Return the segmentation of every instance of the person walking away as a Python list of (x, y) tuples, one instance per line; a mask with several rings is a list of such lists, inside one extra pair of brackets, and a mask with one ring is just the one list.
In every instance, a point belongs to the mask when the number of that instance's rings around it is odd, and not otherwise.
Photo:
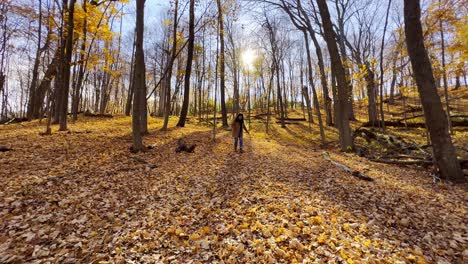
[(244, 123), (244, 118), (242, 113), (239, 113), (233, 121), (231, 125), (232, 131), (232, 135), (234, 139), (234, 151), (237, 152), (237, 147), (239, 143), (240, 150), (240, 153), (244, 152), (243, 151), (243, 131), (244, 129), (246, 133), (250, 134), (246, 127)]

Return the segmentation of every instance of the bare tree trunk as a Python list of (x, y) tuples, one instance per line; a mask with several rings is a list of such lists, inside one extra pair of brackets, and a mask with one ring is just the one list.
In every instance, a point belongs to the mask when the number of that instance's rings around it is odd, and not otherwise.
[(84, 16), (83, 21), (83, 37), (80, 49), (80, 56), (79, 63), (78, 78), (73, 86), (72, 107), (72, 120), (75, 121), (78, 119), (78, 115), (79, 105), (81, 94), (85, 73), (86, 46), (87, 36), (87, 7), (86, 5), (87, 1), (83, 1), (83, 10), (86, 15)]
[(338, 95), (338, 106), (337, 117), (341, 150), (344, 151), (348, 151), (353, 148), (352, 143), (351, 132), (349, 124), (348, 107), (348, 93), (347, 88), (348, 88), (345, 71), (339, 53), (337, 45), (335, 41), (333, 28), (326, 0), (317, 0), (319, 10), (323, 25), (324, 35), (330, 55), (331, 61), (331, 66), (338, 82), (338, 87), (337, 91)]
[(165, 97), (165, 106), (164, 121), (163, 125), (162, 130), (167, 130), (169, 120), (169, 116), (171, 111), (171, 83), (173, 64), (176, 57), (177, 51), (177, 30), (178, 22), (177, 24), (178, 14), (178, 5), (179, 1), (175, 0), (174, 3), (175, 6), (174, 11), (173, 36), (173, 42), (170, 59), (168, 62), (168, 70), (164, 77), (166, 82)]
[[(312, 89), (314, 104), (315, 110), (316, 108), (317, 117), (319, 125), (321, 140), (323, 145), (325, 145), (326, 141), (325, 136), (320, 109), (319, 103), (313, 80), (312, 65), (311, 57), (309, 47), (309, 42), (308, 37), (306, 31), (303, 31), (305, 43), (306, 55), (307, 53), (308, 71), (309, 81)], [(305, 99), (308, 99), (308, 95), (307, 98)]]
[(38, 22), (39, 20), (38, 33), (38, 40), (37, 44), (36, 55), (34, 63), (32, 75), (32, 79), (29, 91), (29, 101), (27, 114), (27, 118), (30, 120), (34, 118), (33, 113), (33, 109), (36, 107), (35, 104), (37, 100), (36, 99), (37, 83), (39, 66), (41, 53), (41, 47), (40, 49), (41, 44), (42, 30), (42, 0), (39, 0), (38, 4), (39, 6), (39, 15)]
[(270, 109), (270, 104), (272, 89), (274, 74), (274, 63), (272, 63), (271, 68), (271, 73), (268, 85), (267, 98), (267, 113), (266, 130), (266, 134), (269, 134), (269, 128), (271, 112)]
[[(440, 29), (441, 43), (442, 67), (443, 77), (444, 89), (444, 93), (446, 108), (446, 112), (448, 125), (448, 129), (450, 134), (453, 134), (452, 127), (452, 125), (450, 117), (450, 108), (448, 92), (448, 85), (446, 69), (445, 52), (445, 43), (443, 27), (443, 22), (441, 17), (439, 20)], [(439, 0), (439, 5), (441, 1)]]
[(365, 63), (366, 71), (365, 77), (366, 81), (367, 88), (368, 104), (368, 115), (369, 123), (371, 123), (372, 127), (375, 127), (378, 122), (377, 104), (376, 97), (375, 76), (375, 75), (371, 68), (370, 63), (366, 61)]
[(134, 70), (135, 61), (134, 63), (135, 57), (136, 35), (136, 29), (135, 29), (133, 45), (132, 46), (132, 52), (130, 69), (130, 73), (129, 78), (130, 78), (129, 87), (125, 109), (125, 115), (129, 117), (132, 109), (132, 100), (134, 92), (133, 82), (134, 74)]
[(419, 0), (404, 0), (404, 13), (406, 41), (408, 52), (411, 62), (423, 109), (427, 127), (429, 132), (433, 147), (435, 161), (440, 171), (441, 177), (447, 179), (460, 182), (464, 181), (464, 176), (457, 158), (448, 129), (448, 125), (447, 117), (444, 112), (440, 98), (437, 93), (437, 89), (429, 57), (425, 48), (422, 27), (420, 18), (421, 14), (420, 4)]
[(219, 33), (220, 39), (220, 55), (219, 53), (220, 59), (220, 100), (222, 116), (222, 123), (223, 127), (228, 127), (227, 115), (227, 111), (225, 101), (225, 50), (224, 31), (223, 8), (221, 2), (221, 0), (217, 0), (218, 12)]
[(142, 99), (142, 95), (140, 95), (144, 92), (145, 82), (145, 70), (144, 51), (143, 47), (144, 27), (144, 12), (145, 0), (137, 0), (136, 4), (137, 6), (136, 22), (135, 61), (134, 72), (132, 80), (134, 89), (133, 105), (132, 112), (132, 133), (133, 141), (132, 150), (136, 152), (141, 151), (144, 149), (142, 138), (141, 127), (142, 129), (141, 118), (142, 114), (140, 104)]
[(306, 103), (307, 113), (308, 117), (309, 131), (311, 128), (311, 123), (313, 123), (313, 117), (311, 108), (311, 104), (309, 96), (307, 87), (304, 84), (303, 70), (303, 66), (302, 57), (301, 58), (301, 64), (300, 71), (301, 71), (300, 75), (300, 79), (302, 90), (302, 98), (304, 98)]
[(385, 131), (385, 121), (383, 103), (383, 92), (384, 72), (384, 68), (383, 64), (384, 56), (383, 56), (385, 41), (385, 37), (388, 23), (388, 19), (392, 0), (388, 0), (388, 4), (386, 12), (386, 16), (383, 33), (380, 52), (380, 81), (379, 83), (380, 87), (379, 91), (380, 95), (380, 105), (379, 103), (380, 108), (381, 122), (382, 130)]
[(195, 0), (190, 0), (189, 31), (188, 47), (187, 54), (187, 63), (185, 72), (184, 87), (184, 96), (182, 108), (179, 120), (177, 126), (181, 127), (185, 127), (186, 118), (188, 111), (189, 100), (190, 90), (190, 80), (192, 68), (194, 46), (195, 32), (194, 34), (195, 20)]
[(394, 104), (395, 101), (394, 100), (395, 88), (397, 79), (397, 75), (396, 62), (397, 58), (395, 55), (395, 58), (392, 64), (392, 77), (390, 89), (390, 93), (388, 103), (389, 105)]
[(67, 32), (67, 38), (65, 44), (65, 56), (64, 60), (63, 69), (61, 93), (61, 99), (58, 103), (58, 107), (60, 123), (59, 131), (67, 131), (68, 101), (68, 96), (70, 84), (70, 77), (71, 61), (73, 50), (73, 41), (74, 19), (74, 12), (75, 4), (76, 0), (70, 0), (68, 11)]

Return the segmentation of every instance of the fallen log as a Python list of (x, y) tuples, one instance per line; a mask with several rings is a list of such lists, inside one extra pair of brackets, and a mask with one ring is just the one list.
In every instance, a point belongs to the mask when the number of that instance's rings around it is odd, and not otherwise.
[(330, 162), (337, 167), (349, 173), (353, 176), (358, 178), (362, 180), (369, 181), (373, 181), (373, 179), (369, 177), (364, 175), (360, 172), (356, 170), (353, 170), (346, 166), (342, 164), (332, 160), (329, 155), (328, 152), (323, 152), (323, 154), (324, 158)]
[(369, 159), (374, 162), (389, 164), (404, 165), (412, 165), (429, 166), (433, 164), (433, 162), (429, 160), (420, 159), (416, 160), (403, 160), (389, 159), (382, 158), (378, 159)]
[(19, 123), (29, 121), (28, 119), (23, 117), (24, 118), (16, 118), (15, 116), (15, 118), (4, 120), (0, 122), (0, 124), (5, 125), (11, 124), (14, 123)]
[(113, 118), (113, 115), (109, 114), (100, 114), (92, 113), (88, 111), (85, 111), (83, 115), (87, 117), (91, 117), (104, 118)]
[(193, 153), (196, 146), (196, 144), (187, 145), (187, 144), (184, 139), (179, 139), (178, 141), (178, 145), (175, 151), (177, 152), (175, 153), (179, 153), (184, 151), (189, 153)]
[[(284, 118), (284, 121), (287, 122), (296, 122), (307, 121), (306, 118)], [(281, 120), (280, 118), (276, 118), (277, 122), (280, 122)]]

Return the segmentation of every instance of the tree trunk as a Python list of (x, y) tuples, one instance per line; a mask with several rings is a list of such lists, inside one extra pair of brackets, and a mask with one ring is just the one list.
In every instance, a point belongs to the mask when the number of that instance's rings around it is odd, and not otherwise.
[(384, 68), (383, 64), (384, 56), (383, 56), (385, 40), (385, 36), (387, 28), (388, 22), (388, 18), (392, 0), (388, 0), (388, 4), (386, 12), (386, 16), (383, 33), (380, 52), (380, 80), (379, 84), (380, 90), (379, 88), (380, 98), (380, 105), (379, 103), (380, 110), (381, 122), (382, 130), (385, 131), (385, 119), (383, 107), (383, 92), (384, 72)]
[(337, 92), (338, 98), (338, 106), (337, 117), (341, 150), (344, 151), (348, 151), (353, 148), (352, 143), (351, 132), (349, 124), (348, 107), (348, 85), (345, 72), (343, 65), (334, 36), (335, 36), (326, 0), (317, 0), (319, 10), (322, 21), (324, 33), (324, 37), (326, 41), (331, 60), (331, 66), (336, 77), (338, 84)]
[(366, 61), (365, 65), (366, 69), (366, 71), (365, 78), (367, 87), (368, 105), (368, 115), (369, 123), (373, 126), (371, 127), (375, 127), (378, 122), (377, 110), (376, 103), (377, 105), (376, 98), (375, 76), (375, 75), (371, 68), (370, 69), (370, 64)]
[[(448, 93), (448, 85), (446, 69), (445, 54), (445, 42), (444, 35), (442, 18), (440, 18), (439, 21), (440, 28), (441, 42), (442, 69), (443, 75), (444, 95), (445, 99), (446, 109), (446, 113), (447, 117), (450, 117), (450, 109)], [(448, 126), (449, 133), (452, 134), (452, 126), (450, 118), (447, 118)], [(439, 4), (440, 4), (440, 0), (439, 0)]]
[(448, 124), (447, 117), (444, 112), (440, 98), (437, 93), (437, 89), (429, 57), (425, 48), (422, 27), (420, 18), (421, 14), (420, 4), (419, 0), (404, 0), (404, 13), (406, 41), (408, 52), (411, 62), (423, 109), (426, 122), (429, 132), (433, 147), (435, 161), (440, 172), (442, 178), (449, 179), (456, 181), (464, 181), (464, 176), (457, 158), (448, 129)]
[(63, 72), (61, 80), (62, 80), (60, 101), (58, 103), (59, 118), (60, 126), (59, 131), (67, 131), (68, 103), (68, 98), (70, 83), (70, 77), (71, 61), (73, 50), (73, 41), (74, 19), (74, 9), (76, 0), (70, 0), (68, 11), (67, 32), (66, 36), (67, 36), (65, 44), (65, 55), (63, 67)]
[(168, 126), (170, 111), (171, 113), (171, 84), (172, 72), (174, 61), (176, 57), (177, 51), (177, 30), (178, 22), (177, 24), (178, 14), (178, 5), (179, 1), (175, 0), (174, 5), (175, 5), (174, 10), (174, 20), (172, 32), (173, 36), (173, 43), (171, 51), (171, 55), (168, 62), (168, 70), (164, 77), (166, 82), (165, 81), (166, 87), (165, 91), (164, 120), (162, 130), (166, 130)]
[(34, 115), (33, 111), (36, 107), (35, 103), (37, 102), (36, 97), (38, 73), (41, 53), (41, 47), (40, 49), (41, 44), (42, 28), (42, 0), (39, 0), (38, 4), (39, 6), (39, 16), (38, 20), (39, 24), (38, 29), (38, 40), (36, 52), (36, 55), (33, 68), (32, 77), (31, 83), (29, 91), (30, 91), (29, 101), (27, 113), (27, 118), (30, 120), (34, 118), (33, 113)]
[(142, 114), (140, 105), (145, 84), (145, 70), (144, 51), (143, 47), (144, 29), (144, 12), (145, 0), (137, 0), (136, 2), (137, 8), (136, 13), (136, 26), (135, 57), (135, 61), (134, 72), (132, 80), (134, 91), (133, 101), (132, 116), (132, 133), (133, 141), (132, 150), (135, 152), (142, 151), (144, 147), (142, 139), (141, 127), (142, 129), (141, 120)]
[(73, 86), (72, 107), (72, 121), (76, 121), (78, 117), (78, 111), (81, 94), (81, 90), (83, 85), (85, 72), (86, 71), (85, 66), (86, 52), (87, 30), (87, 9), (86, 5), (87, 1), (83, 1), (83, 10), (85, 14), (83, 21), (83, 37), (80, 49), (80, 56), (79, 63), (78, 78)]
[[(326, 142), (325, 135), (322, 120), (319, 103), (318, 99), (313, 80), (312, 66), (312, 62), (309, 48), (309, 44), (308, 37), (306, 31), (303, 31), (305, 42), (308, 66), (308, 72), (309, 82), (312, 88), (313, 97), (314, 105), (317, 115), (317, 117), (319, 125), (321, 140), (321, 141), (324, 146)], [(308, 96), (305, 98), (308, 99)]]
[(189, 31), (188, 47), (187, 54), (187, 62), (184, 80), (184, 94), (183, 103), (179, 120), (177, 126), (181, 127), (185, 126), (186, 119), (188, 111), (189, 100), (190, 88), (190, 80), (192, 68), (194, 46), (195, 32), (194, 34), (195, 20), (195, 0), (190, 0)]
[(225, 48), (224, 31), (223, 8), (221, 2), (221, 0), (217, 0), (218, 12), (219, 33), (220, 41), (220, 63), (220, 100), (222, 116), (222, 123), (223, 127), (228, 127), (227, 115), (227, 111), (225, 101)]
[(127, 99), (125, 107), (125, 115), (129, 117), (132, 110), (132, 101), (134, 92), (133, 85), (134, 74), (135, 56), (136, 36), (136, 29), (135, 29), (133, 45), (132, 46), (132, 52), (130, 69), (130, 73), (129, 77), (130, 79), (129, 88), (127, 96)]

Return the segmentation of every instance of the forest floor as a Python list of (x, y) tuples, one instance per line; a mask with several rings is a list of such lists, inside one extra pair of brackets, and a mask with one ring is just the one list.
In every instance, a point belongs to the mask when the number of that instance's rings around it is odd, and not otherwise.
[[(153, 149), (143, 153), (133, 154), (129, 152), (131, 119), (122, 116), (111, 119), (84, 118), (70, 126), (70, 132), (58, 132), (55, 126), (51, 136), (39, 136), (45, 128), (36, 122), (0, 126), (0, 144), (12, 147), (12, 151), (0, 153), (0, 263), (245, 263), (468, 263), (468, 197), (467, 186), (433, 182), (427, 170), (374, 163), (356, 155), (338, 152), (335, 147), (320, 148), (316, 136), (310, 137), (305, 124), (290, 125), (285, 130), (274, 125), (270, 136), (254, 128), (250, 136), (246, 136), (245, 154), (234, 153), (230, 131), (219, 129), (216, 144), (212, 140), (211, 127), (190, 122), (186, 128), (171, 128), (166, 132), (159, 131), (161, 120), (150, 118), (150, 134), (145, 137), (145, 145), (154, 145)], [(373, 178), (373, 182), (362, 181), (337, 168), (323, 157), (323, 151), (328, 151), (332, 159), (360, 171)], [(179, 137), (197, 145), (194, 153), (174, 153)], [(336, 138), (336, 131), (328, 129), (327, 136)]]

